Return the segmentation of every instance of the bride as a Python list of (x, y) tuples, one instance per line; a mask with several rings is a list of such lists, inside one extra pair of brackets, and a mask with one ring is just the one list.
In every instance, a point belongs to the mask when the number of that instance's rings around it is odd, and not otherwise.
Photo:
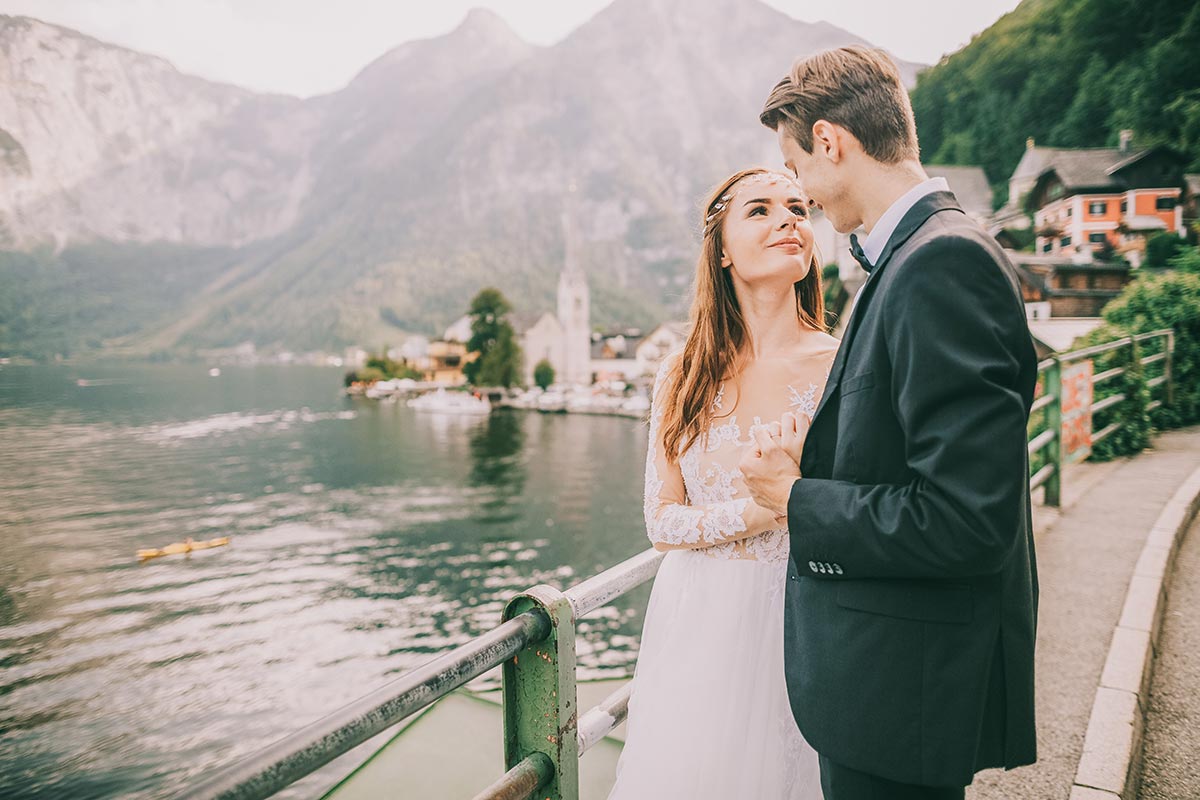
[(817, 407), (838, 342), (824, 332), (822, 295), (808, 208), (794, 178), (755, 168), (734, 174), (713, 191), (706, 206), (691, 331), (681, 354), (664, 359), (654, 387), (645, 488), (647, 533), (655, 548), (665, 552), (649, 601), (629, 708), (627, 737), (609, 800), (766, 798), (820, 800), (818, 759), (795, 725), (786, 693), (783, 650), (783, 604), (789, 543), (785, 522), (751, 501), (736, 465), (760, 428), (779, 438), (798, 463), (806, 425)]

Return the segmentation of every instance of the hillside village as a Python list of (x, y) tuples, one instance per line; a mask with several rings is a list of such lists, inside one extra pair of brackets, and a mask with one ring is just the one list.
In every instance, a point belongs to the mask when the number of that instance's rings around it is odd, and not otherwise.
[[(1158, 237), (1177, 237), (1180, 242), (1195, 240), (1200, 200), (1200, 174), (1184, 173), (1186, 157), (1165, 146), (1138, 147), (1131, 131), (1123, 131), (1117, 148), (1057, 148), (1038, 146), (1032, 138), (1008, 182), (1007, 200), (993, 212), (992, 192), (982, 167), (930, 165), (929, 176), (945, 178), (966, 212), (1004, 246), (1020, 277), (1031, 332), (1041, 356), (1070, 349), (1075, 341), (1101, 324), (1100, 312), (1147, 263), (1148, 243)], [(635, 328), (606, 330), (590, 328), (587, 281), (575, 256), (578, 246), (568, 234), (568, 258), (560, 276), (557, 310), (510, 316), (524, 355), (524, 383), (532, 386), (534, 364), (545, 358), (563, 383), (582, 386), (614, 380), (633, 382), (653, 376), (662, 357), (683, 345), (689, 327), (685, 321), (665, 321), (648, 331)], [(455, 385), (466, 383), (461, 366), (469, 359), (470, 317), (464, 316), (447, 328), (440, 340), (415, 339), (388, 354), (412, 364), (430, 380)], [(849, 234), (838, 234), (820, 213), (814, 219), (817, 245), (826, 263), (836, 263), (847, 303), (838, 312), (838, 329), (844, 323), (849, 304), (867, 275), (854, 259), (838, 257), (849, 249)]]

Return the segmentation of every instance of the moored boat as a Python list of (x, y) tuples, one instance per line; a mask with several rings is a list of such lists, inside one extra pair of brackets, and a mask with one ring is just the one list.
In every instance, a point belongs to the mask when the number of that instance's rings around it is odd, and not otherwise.
[(422, 411), (448, 414), (471, 415), (488, 415), (491, 410), (491, 404), (486, 398), (462, 392), (449, 392), (440, 387), (437, 391), (410, 399), (408, 403), (409, 407)]

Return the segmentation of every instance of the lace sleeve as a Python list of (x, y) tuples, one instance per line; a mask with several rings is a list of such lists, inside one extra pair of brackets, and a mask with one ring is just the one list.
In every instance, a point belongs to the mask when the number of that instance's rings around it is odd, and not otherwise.
[(644, 511), (648, 537), (656, 550), (699, 549), (756, 535), (778, 526), (772, 514), (745, 497), (718, 502), (693, 504), (689, 500), (678, 459), (673, 463), (668, 462), (662, 440), (661, 423), (664, 414), (661, 400), (666, 391), (667, 378), (673, 358), (664, 359), (656, 378), (651, 408), (645, 478)]

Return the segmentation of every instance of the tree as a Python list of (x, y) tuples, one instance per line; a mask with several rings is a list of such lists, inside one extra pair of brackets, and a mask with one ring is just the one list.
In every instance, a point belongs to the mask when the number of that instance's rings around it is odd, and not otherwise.
[(1149, 237), (1146, 243), (1146, 267), (1165, 268), (1177, 254), (1186, 249), (1186, 241), (1174, 233), (1158, 232)]
[(555, 371), (553, 367), (547, 359), (542, 359), (535, 365), (533, 376), (535, 384), (545, 391), (555, 381)]
[(1169, 260), (1169, 266), (1180, 272), (1200, 274), (1200, 248), (1194, 247), (1189, 247), (1182, 250)]
[(469, 308), (471, 319), (471, 336), (467, 344), (468, 351), (479, 354), (478, 358), (466, 364), (463, 369), (468, 381), (474, 385), (511, 386), (518, 378), (521, 360), (521, 353), (512, 327), (505, 317), (511, 309), (511, 305), (499, 290), (492, 288), (484, 288), (474, 297)]
[(1116, 144), (1121, 129), (1134, 129), (1137, 147), (1166, 144), (1192, 158), (1191, 171), (1200, 169), (1200, 3), (1189, 0), (1039, 0), (1022, 3), (972, 40), (967, 46), (921, 73), (911, 96), (922, 148), (931, 163), (980, 165), (999, 189), (1022, 157), (1027, 136), (1049, 147), (1096, 147)]
[(478, 368), (475, 383), (479, 385), (511, 387), (519, 378), (522, 358), (520, 349), (515, 340), (515, 333), (508, 323), (504, 322), (499, 331), (497, 339), (491, 348), (477, 360)]
[(1105, 144), (1103, 140), (1112, 111), (1113, 96), (1111, 79), (1104, 61), (1097, 55), (1093, 55), (1079, 80), (1079, 88), (1069, 106), (1053, 130), (1051, 140), (1063, 145), (1076, 147), (1097, 146)]

